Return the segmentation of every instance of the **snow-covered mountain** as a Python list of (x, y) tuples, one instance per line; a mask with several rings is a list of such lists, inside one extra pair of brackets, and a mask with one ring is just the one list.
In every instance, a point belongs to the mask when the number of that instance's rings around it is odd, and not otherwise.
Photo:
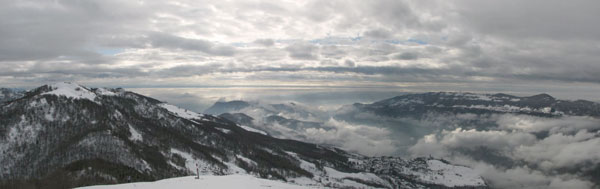
[(9, 188), (32, 186), (42, 188), (61, 188), (99, 184), (123, 183), (130, 178), (134, 181), (146, 181), (191, 175), (198, 171), (204, 175), (220, 175), (241, 174), (296, 183), (306, 186), (317, 186), (373, 188), (477, 187), (486, 188), (486, 182), (470, 168), (451, 165), (444, 161), (432, 159), (420, 159), (407, 161), (399, 158), (378, 158), (349, 153), (339, 149), (291, 140), (277, 139), (255, 130), (248, 130), (224, 118), (197, 113), (164, 103), (158, 100), (121, 89), (89, 88), (73, 83), (57, 83), (43, 86), (27, 92), (21, 97), (0, 105), (0, 185)]
[(570, 101), (568, 100), (559, 100), (547, 94), (542, 94), (526, 97), (519, 97), (502, 93), (494, 94), (480, 94), (468, 93), (446, 92), (431, 92), (429, 93), (407, 94), (383, 100), (369, 104), (361, 104), (357, 103), (352, 106), (362, 112), (372, 112), (378, 115), (392, 117), (420, 117), (429, 113), (449, 113), (453, 114), (462, 113), (485, 114), (490, 113), (505, 113), (522, 114), (536, 116), (554, 117), (563, 115), (600, 117), (600, 104), (594, 102), (583, 100)]
[(368, 104), (357, 103), (343, 106), (334, 113), (333, 117), (353, 123), (376, 125), (396, 130), (401, 133), (405, 133), (409, 137), (419, 138), (436, 130), (453, 130), (457, 128), (468, 129), (488, 130), (498, 127), (499, 118), (503, 116), (526, 116), (559, 119), (563, 117), (578, 116), (600, 118), (600, 103), (583, 100), (559, 100), (547, 94), (542, 94), (525, 97), (520, 97), (501, 93), (495, 94), (484, 94), (449, 92), (431, 92), (425, 93), (406, 94)]

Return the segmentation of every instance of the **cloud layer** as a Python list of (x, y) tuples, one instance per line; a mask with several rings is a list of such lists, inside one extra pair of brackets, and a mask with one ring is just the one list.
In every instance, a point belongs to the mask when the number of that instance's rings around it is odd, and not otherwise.
[[(600, 83), (598, 57), (600, 53), (600, 29), (594, 21), (599, 16), (600, 3), (592, 1), (506, 1), (490, 3), (469, 0), (453, 1), (398, 1), (394, 0), (362, 1), (333, 1), (277, 2), (256, 0), (219, 2), (178, 0), (172, 1), (58, 1), (3, 1), (0, 10), (0, 86), (33, 86), (52, 81), (71, 80), (93, 85), (112, 85), (116, 82), (128, 86), (281, 85), (335, 86), (384, 86), (431, 85), (430, 90), (440, 90), (439, 86), (490, 86), (509, 83), (536, 83), (551, 89), (556, 82), (571, 83), (584, 86), (596, 86)], [(499, 87), (510, 91), (511, 86)]]
[(597, 119), (585, 117), (543, 118), (512, 115), (503, 115), (492, 119), (497, 121), (498, 126), (488, 130), (481, 130), (457, 128), (453, 130), (444, 130), (424, 136), (413, 146), (409, 150), (413, 156), (431, 155), (451, 159), (452, 161), (468, 165), (480, 171), (494, 186), (504, 188), (565, 188), (592, 188), (590, 172), (600, 168), (600, 153), (595, 149), (600, 143), (600, 126)]

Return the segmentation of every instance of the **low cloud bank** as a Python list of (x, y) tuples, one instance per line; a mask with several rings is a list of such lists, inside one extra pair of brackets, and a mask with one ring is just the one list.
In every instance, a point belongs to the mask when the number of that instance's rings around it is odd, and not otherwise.
[(600, 120), (586, 117), (542, 118), (527, 116), (504, 115), (496, 117), (497, 126), (488, 130), (464, 129), (444, 130), (424, 136), (413, 146), (409, 150), (412, 156), (423, 156), (430, 155), (443, 158), (475, 168), (496, 187), (508, 188), (590, 188), (594, 185), (591, 172), (600, 168), (600, 153), (597, 149), (600, 144)]

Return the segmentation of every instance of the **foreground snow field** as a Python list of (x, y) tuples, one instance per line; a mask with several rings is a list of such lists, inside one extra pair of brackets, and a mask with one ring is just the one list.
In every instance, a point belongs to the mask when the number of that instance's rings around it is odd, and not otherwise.
[(158, 189), (171, 188), (175, 189), (202, 188), (237, 189), (243, 188), (247, 189), (278, 188), (290, 189), (308, 188), (310, 187), (304, 186), (296, 185), (279, 181), (270, 180), (258, 178), (250, 175), (232, 175), (216, 176), (206, 175), (204, 176), (200, 176), (200, 179), (195, 179), (195, 176), (180, 177), (161, 180), (153, 182), (142, 182), (111, 185), (102, 185), (83, 187), (80, 189), (126, 189), (130, 188), (151, 189)]

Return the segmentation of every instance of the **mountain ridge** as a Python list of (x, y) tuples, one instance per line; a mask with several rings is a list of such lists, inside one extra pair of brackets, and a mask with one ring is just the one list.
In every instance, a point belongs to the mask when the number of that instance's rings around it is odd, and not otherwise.
[(550, 95), (544, 93), (536, 95), (521, 97), (501, 93), (491, 94), (461, 93), (452, 92), (431, 92), (427, 93), (419, 93), (402, 95), (367, 104), (356, 103), (352, 105), (356, 108), (374, 112), (379, 115), (395, 117), (404, 115), (417, 114), (423, 114), (428, 111), (445, 112), (460, 112), (480, 114), (485, 113), (514, 113), (538, 116), (546, 116), (550, 117), (555, 116), (569, 115), (574, 116), (585, 116), (600, 117), (600, 104), (591, 101), (583, 100), (560, 100), (556, 99)]
[[(45, 185), (51, 188), (64, 186), (69, 187), (108, 183), (121, 183), (131, 176), (138, 182), (194, 174), (197, 163), (203, 174), (249, 174), (261, 177), (323, 186), (405, 188), (433, 186), (446, 187), (487, 187), (480, 175), (454, 179), (463, 185), (452, 185), (442, 180), (423, 179), (433, 174), (452, 175), (454, 169), (433, 170), (429, 163), (439, 161), (434, 159), (428, 159), (419, 164), (393, 163), (407, 161), (400, 159), (380, 159), (393, 165), (395, 173), (390, 175), (384, 171), (376, 172), (372, 167), (379, 165), (370, 163), (374, 158), (346, 152), (339, 149), (291, 140), (277, 139), (259, 133), (248, 131), (231, 121), (210, 115), (200, 114), (163, 103), (158, 100), (121, 89), (88, 88), (72, 83), (59, 83), (43, 86), (26, 92), (23, 97), (6, 102), (0, 109), (0, 149), (4, 154), (0, 160), (3, 170), (0, 176), (5, 180), (16, 181), (2, 184), (9, 186), (20, 186), (18, 180), (38, 179), (34, 183), (43, 184), (61, 181), (55, 185)], [(408, 165), (417, 166), (419, 169), (408, 169)], [(426, 175), (421, 177), (408, 175)]]

